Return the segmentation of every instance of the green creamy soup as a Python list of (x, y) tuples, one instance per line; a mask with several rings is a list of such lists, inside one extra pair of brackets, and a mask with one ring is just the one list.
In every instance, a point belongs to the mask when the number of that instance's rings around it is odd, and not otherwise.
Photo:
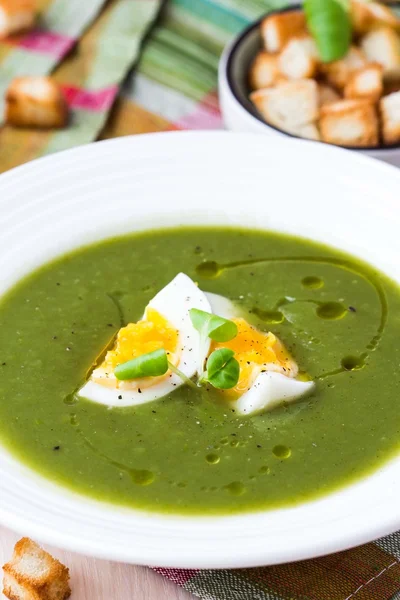
[[(32, 273), (3, 297), (0, 308), (0, 435), (3, 444), (22, 461), (52, 481), (102, 501), (155, 511), (201, 514), (229, 513), (285, 506), (323, 495), (372, 471), (399, 451), (400, 415), (397, 399), (400, 380), (400, 288), (365, 264), (331, 248), (294, 237), (242, 229), (198, 227), (162, 230), (112, 239), (72, 252)], [(303, 371), (316, 381), (312, 395), (264, 414), (240, 417), (214, 392), (197, 391), (183, 385), (164, 398), (140, 406), (110, 408), (74, 396), (94, 362), (122, 325), (139, 320), (148, 301), (180, 272), (188, 274), (202, 290), (226, 296), (242, 310), (246, 319), (262, 331), (271, 331), (283, 341)]]

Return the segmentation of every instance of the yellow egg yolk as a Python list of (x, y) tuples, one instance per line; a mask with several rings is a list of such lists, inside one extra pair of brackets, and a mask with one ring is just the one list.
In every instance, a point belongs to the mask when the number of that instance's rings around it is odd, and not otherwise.
[(238, 333), (236, 337), (230, 341), (218, 343), (214, 341), (210, 352), (216, 349), (221, 348), (231, 348), (235, 353), (235, 357), (238, 361), (240, 366), (240, 374), (238, 384), (229, 390), (224, 391), (224, 393), (233, 396), (240, 396), (250, 388), (258, 374), (264, 370), (275, 370), (283, 373), (289, 376), (295, 376), (297, 373), (297, 366), (283, 345), (272, 332), (267, 333), (259, 331), (242, 318), (232, 319), (236, 324), (238, 329)]
[(131, 323), (119, 330), (113, 349), (107, 352), (104, 362), (100, 365), (100, 369), (108, 370), (112, 372), (116, 366), (127, 361), (158, 349), (164, 348), (168, 354), (169, 359), (174, 365), (177, 358), (178, 332), (162, 315), (152, 308), (148, 308), (145, 315), (145, 319), (141, 320), (136, 323)]

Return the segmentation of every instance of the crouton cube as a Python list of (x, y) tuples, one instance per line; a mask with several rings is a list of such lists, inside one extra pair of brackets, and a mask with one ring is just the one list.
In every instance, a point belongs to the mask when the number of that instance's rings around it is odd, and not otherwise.
[(309, 124), (302, 125), (288, 129), (287, 128), (287, 132), (297, 137), (303, 138), (316, 141), (320, 141), (320, 136), (318, 128), (315, 123), (307, 123)]
[(349, 80), (344, 89), (344, 96), (347, 98), (362, 98), (369, 99), (373, 102), (377, 102), (383, 93), (383, 67), (377, 63), (370, 63), (369, 65), (355, 72), (350, 76)]
[(250, 97), (252, 101), (266, 122), (284, 131), (288, 131), (299, 126), (314, 122), (318, 116), (318, 89), (317, 84), (314, 80), (307, 79), (303, 80), (294, 80), (281, 83), (276, 87), (253, 92)]
[(384, 77), (390, 79), (394, 78), (396, 79), (400, 77), (400, 37), (392, 28), (384, 26), (375, 29), (365, 35), (361, 40), (361, 46), (369, 61), (378, 63), (382, 65), (384, 69)]
[(325, 76), (328, 82), (334, 87), (341, 91), (343, 90), (349, 78), (350, 74), (366, 65), (368, 61), (362, 51), (358, 48), (352, 45), (346, 56), (342, 59), (321, 65), (320, 69)]
[(271, 53), (280, 52), (291, 37), (306, 30), (306, 22), (304, 12), (299, 10), (288, 10), (290, 11), (270, 15), (264, 18), (261, 24), (261, 33), (263, 40), (265, 49)]
[(34, 0), (0, 0), (0, 39), (1, 39), (15, 33), (32, 28), (36, 19), (35, 4)]
[(250, 87), (254, 90), (270, 87), (275, 84), (279, 76), (278, 63), (277, 55), (270, 54), (265, 51), (260, 51), (256, 56), (250, 68), (249, 75), (249, 81)]
[(375, 107), (370, 101), (363, 99), (354, 99), (350, 100), (343, 100), (321, 107), (319, 125), (322, 140), (332, 144), (353, 147), (360, 147), (377, 146), (379, 142), (379, 130), (377, 114)]
[(351, 0), (351, 12), (354, 31), (358, 34), (363, 34), (376, 27), (382, 25), (386, 25), (393, 28), (398, 29), (400, 28), (400, 20), (394, 12), (389, 7), (377, 2), (367, 2), (364, 0)]
[(321, 82), (318, 86), (319, 96), (319, 103), (320, 107), (330, 103), (335, 102), (341, 99), (341, 97), (334, 88)]
[(286, 44), (279, 57), (278, 62), (280, 72), (289, 79), (299, 79), (312, 78), (316, 73), (319, 60), (318, 50), (315, 42), (309, 35), (304, 35), (293, 38)]
[(387, 145), (395, 144), (400, 142), (400, 90), (380, 99), (380, 110), (382, 125), (383, 142)]
[(68, 109), (62, 92), (59, 86), (55, 81), (48, 77), (19, 77), (14, 79), (11, 83), (6, 93), (5, 104), (5, 116), (6, 122), (12, 125), (22, 127), (51, 128), (59, 128), (65, 126), (68, 118)]
[(66, 600), (70, 595), (71, 591), (69, 585), (69, 570), (29, 538), (22, 538), (15, 546), (12, 560), (3, 566), (4, 574), (4, 595), (11, 600)]

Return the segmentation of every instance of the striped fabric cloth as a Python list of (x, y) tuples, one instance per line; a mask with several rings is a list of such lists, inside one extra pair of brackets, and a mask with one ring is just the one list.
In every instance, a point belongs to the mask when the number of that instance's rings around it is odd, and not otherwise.
[[(4, 126), (0, 131), (0, 172), (39, 156), (96, 139), (113, 137), (136, 133), (185, 129), (222, 128), (217, 93), (217, 67), (221, 50), (234, 34), (267, 10), (282, 5), (283, 0), (166, 0), (159, 18), (145, 42), (139, 63), (127, 79), (120, 95), (114, 104), (119, 87), (138, 56), (145, 34), (158, 15), (163, 0), (109, 0), (93, 25), (89, 25), (102, 8), (103, 0), (41, 0), (42, 14), (39, 27), (33, 32), (0, 44), (0, 99), (11, 78), (17, 75), (47, 73), (54, 69), (55, 76), (62, 85), (72, 111), (72, 122), (66, 130), (55, 132), (20, 131)], [(278, 566), (241, 570), (198, 570), (154, 569), (159, 573), (204, 600), (400, 600), (400, 532), (367, 545), (323, 558)]]
[(9, 83), (15, 76), (28, 75), (44, 75), (51, 72), (63, 88), (71, 113), (70, 125), (63, 130), (47, 131), (17, 129), (6, 126), (0, 129), (0, 173), (39, 156), (96, 140), (104, 126), (121, 84), (138, 56), (143, 38), (156, 17), (162, 0), (51, 0), (41, 0), (41, 11), (38, 28), (26, 34), (0, 43), (0, 114), (3, 114), (2, 99)]
[(41, 0), (40, 5), (40, 19), (36, 28), (28, 33), (5, 40), (0, 42), (0, 114), (3, 114), (3, 102), (4, 94), (11, 80), (16, 76), (33, 75), (45, 75), (51, 72), (60, 61), (74, 46), (82, 34), (98, 13), (105, 0), (95, 0), (82, 4), (81, 0)]

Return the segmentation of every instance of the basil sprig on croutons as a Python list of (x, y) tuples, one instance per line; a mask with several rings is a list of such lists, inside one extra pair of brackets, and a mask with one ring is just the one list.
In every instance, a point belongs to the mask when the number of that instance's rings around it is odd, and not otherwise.
[(304, 7), (308, 28), (316, 42), (322, 62), (330, 62), (340, 59), (346, 55), (350, 47), (352, 36), (352, 25), (351, 21), (349, 0), (304, 0)]

